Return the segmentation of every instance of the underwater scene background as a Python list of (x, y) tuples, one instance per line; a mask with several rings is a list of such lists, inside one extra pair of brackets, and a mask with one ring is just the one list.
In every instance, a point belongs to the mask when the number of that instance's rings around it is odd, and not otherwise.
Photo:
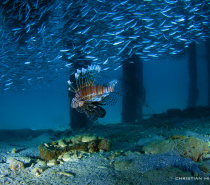
[[(205, 65), (205, 42), (209, 35), (209, 1), (203, 1), (78, 1), (14, 1), (6, 0), (1, 2), (1, 53), (0, 57), (1, 61), (1, 78), (1, 128), (48, 128), (54, 126), (69, 125), (69, 100), (67, 95), (68, 81), (70, 75), (74, 73), (78, 67), (86, 67), (91, 64), (100, 64), (103, 72), (116, 71), (119, 75), (123, 63), (134, 55), (138, 56), (143, 63), (144, 86), (146, 93), (146, 107), (143, 114), (148, 115), (163, 112), (170, 108), (186, 108), (188, 86), (187, 49), (192, 42), (197, 44), (199, 100), (196, 104), (206, 106), (206, 101), (208, 82), (208, 74)], [(110, 116), (98, 121), (113, 123), (121, 122), (120, 110), (121, 106), (119, 99), (118, 105), (110, 109)], [(131, 63), (138, 61), (127, 61)], [(115, 112), (114, 116), (111, 112)]]
[(204, 0), (55, 0), (0, 0), (0, 184), (116, 184), (210, 184), (210, 149), (210, 49), (210, 0)]
[[(69, 125), (70, 119), (69, 114), (70, 104), (70, 100), (68, 96), (68, 86), (67, 82), (68, 78), (61, 77), (61, 78), (53, 80), (50, 84), (44, 84), (37, 88), (31, 87), (24, 92), (2, 91), (1, 100), (1, 129), (16, 128), (29, 128), (36, 129), (65, 127)], [(149, 108), (144, 104), (143, 114), (147, 117), (155, 114), (166, 112), (167, 109), (174, 108), (178, 108), (183, 109), (187, 107), (188, 81), (189, 75), (188, 77), (187, 56), (186, 58), (178, 60), (170, 58), (158, 59), (152, 60), (144, 63), (144, 88), (147, 90), (146, 101), (149, 106)], [(198, 45), (198, 62), (198, 76), (199, 98), (196, 105), (207, 106), (207, 89), (208, 85), (206, 64), (204, 51), (202, 45)], [(100, 124), (111, 123), (121, 123), (122, 97), (120, 96), (116, 105), (110, 107), (106, 107), (107, 114), (106, 117), (97, 120)], [(120, 69), (116, 72), (122, 75), (122, 71)]]

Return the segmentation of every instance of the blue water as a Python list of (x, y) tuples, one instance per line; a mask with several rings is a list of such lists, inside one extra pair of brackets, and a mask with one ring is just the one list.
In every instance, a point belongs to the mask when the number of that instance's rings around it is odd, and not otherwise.
[[(68, 84), (69, 76), (75, 73), (78, 68), (86, 67), (91, 64), (97, 64), (101, 66), (103, 72), (107, 74), (111, 71), (121, 73), (123, 61), (135, 54), (143, 61), (144, 75), (144, 85), (146, 92), (146, 101), (143, 112), (145, 117), (158, 113), (166, 112), (170, 108), (178, 108), (183, 109), (187, 107), (188, 89), (188, 60), (187, 49), (191, 43), (196, 43), (197, 51), (199, 98), (196, 105), (207, 106), (207, 89), (208, 85), (206, 61), (205, 42), (210, 36), (210, 5), (209, 1), (153, 1), (107, 1), (103, 0), (93, 1), (37, 1), (33, 0), (29, 2), (5, 0), (0, 2), (0, 99), (0, 129), (11, 128), (57, 128), (68, 127), (70, 120), (69, 114), (70, 100), (68, 96)], [(119, 98), (115, 107), (106, 107), (107, 117), (97, 120), (101, 124), (121, 122), (122, 97)]]

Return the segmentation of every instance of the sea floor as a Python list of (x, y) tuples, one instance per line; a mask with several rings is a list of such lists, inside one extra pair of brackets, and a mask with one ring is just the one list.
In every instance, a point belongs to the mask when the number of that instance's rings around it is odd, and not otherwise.
[[(193, 138), (204, 143), (210, 142), (210, 109), (201, 107), (189, 109), (183, 111), (175, 110), (170, 110), (166, 113), (152, 116), (151, 118), (137, 122), (126, 124), (95, 125), (81, 130), (73, 131), (66, 129), (65, 131), (39, 130), (24, 129), (20, 130), (0, 130), (0, 185), (10, 184), (49, 185), (65, 184), (86, 185), (124, 185), (179, 184), (210, 184), (210, 158), (208, 152), (204, 155), (201, 150), (199, 156), (203, 156), (200, 160), (196, 161), (184, 154), (182, 155), (176, 150), (171, 150), (165, 149), (165, 152), (159, 148), (158, 144), (153, 148), (155, 152), (145, 152), (144, 147), (155, 140), (159, 142), (168, 140), (169, 144), (171, 136), (175, 136), (179, 138)], [(47, 143), (64, 138), (78, 135), (87, 134), (99, 136), (109, 139), (111, 143), (111, 150), (106, 152), (86, 153), (77, 152), (79, 153), (71, 160), (53, 165), (48, 165), (40, 158), (38, 146), (43, 143)], [(193, 151), (197, 148), (193, 146)]]

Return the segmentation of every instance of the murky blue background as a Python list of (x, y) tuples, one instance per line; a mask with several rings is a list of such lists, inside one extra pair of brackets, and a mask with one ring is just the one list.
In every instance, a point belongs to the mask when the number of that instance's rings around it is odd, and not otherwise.
[[(9, 92), (0, 95), (0, 128), (4, 129), (7, 128), (11, 129), (14, 128), (30, 128), (34, 129), (47, 128), (58, 128), (67, 127), (70, 121), (69, 118), (70, 101), (67, 90), (68, 86), (66, 82), (67, 79), (61, 77), (50, 84), (44, 85), (35, 89), (32, 88), (24, 92), (19, 93)], [(144, 112), (145, 118), (155, 113), (161, 113), (166, 112), (167, 109), (172, 108), (178, 108), (183, 109), (187, 107), (188, 89), (188, 58), (187, 56), (180, 59), (173, 58), (171, 57), (159, 59), (155, 59), (143, 63), (144, 69), (144, 86), (146, 90), (146, 102), (148, 106), (144, 105)], [(200, 105), (207, 106), (207, 75), (205, 53), (205, 48), (203, 44), (197, 45), (198, 75), (199, 98), (197, 104)], [(107, 114), (104, 118), (98, 120), (98, 122), (102, 124), (111, 123), (119, 123), (121, 120), (121, 101), (122, 97), (119, 97), (117, 104), (115, 106), (111, 107), (106, 106)]]

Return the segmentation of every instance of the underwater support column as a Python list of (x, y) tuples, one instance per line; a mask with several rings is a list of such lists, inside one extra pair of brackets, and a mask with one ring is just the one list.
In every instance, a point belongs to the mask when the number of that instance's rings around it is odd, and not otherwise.
[(189, 46), (188, 51), (189, 56), (188, 61), (189, 78), (189, 84), (188, 101), (188, 107), (195, 107), (198, 99), (198, 95), (197, 80), (197, 64), (196, 47), (196, 43), (194, 42)]
[(207, 78), (208, 82), (208, 102), (207, 106), (210, 107), (210, 39), (207, 39), (206, 44), (206, 54), (207, 62), (207, 66), (208, 78), (207, 76), (208, 80)]
[[(142, 120), (142, 111), (145, 98), (145, 92), (143, 86), (143, 64), (142, 62), (137, 55), (133, 55), (123, 66), (123, 80), (125, 84), (127, 91), (125, 96), (123, 96), (122, 105), (122, 122), (133, 122)], [(135, 62), (133, 63), (129, 63), (129, 61)]]

